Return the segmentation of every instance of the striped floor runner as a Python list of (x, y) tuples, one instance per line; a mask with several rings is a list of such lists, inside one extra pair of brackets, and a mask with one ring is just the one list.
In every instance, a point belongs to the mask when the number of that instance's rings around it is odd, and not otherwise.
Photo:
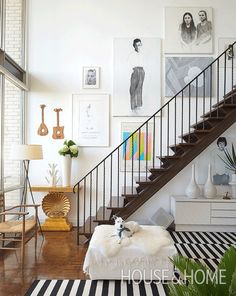
[(88, 280), (36, 280), (32, 285), (25, 295), (26, 296), (164, 296), (166, 295), (163, 284), (157, 283), (152, 282), (150, 283), (142, 281), (136, 283), (127, 281), (117, 281), (106, 280), (102, 281), (92, 280), (94, 281)]
[[(166, 285), (158, 284), (154, 282), (150, 283), (142, 281), (138, 283), (121, 281), (108, 281), (106, 280), (102, 281), (80, 280), (36, 280), (25, 295), (26, 296), (140, 296), (165, 296)], [(204, 263), (212, 270), (215, 270), (223, 254), (230, 246), (234, 246), (236, 249), (236, 233), (194, 232), (169, 232), (172, 238), (178, 253), (190, 258), (196, 261)]]
[(232, 246), (236, 247), (236, 233), (230, 233), (208, 232), (170, 232), (172, 238), (175, 244), (176, 250), (177, 248), (178, 253), (186, 257), (192, 258), (194, 260), (199, 262), (204, 263), (213, 271), (216, 269), (219, 263), (220, 259), (223, 255), (226, 250)]

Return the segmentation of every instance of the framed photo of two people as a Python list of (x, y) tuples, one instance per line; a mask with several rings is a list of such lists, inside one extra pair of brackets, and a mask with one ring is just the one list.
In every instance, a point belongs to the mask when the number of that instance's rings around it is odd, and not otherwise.
[(189, 53), (193, 54), (206, 53), (212, 53), (213, 49), (213, 27), (212, 12), (212, 8), (206, 7), (194, 7), (190, 8), (186, 7), (178, 8), (180, 7), (166, 7), (165, 10), (165, 53)]

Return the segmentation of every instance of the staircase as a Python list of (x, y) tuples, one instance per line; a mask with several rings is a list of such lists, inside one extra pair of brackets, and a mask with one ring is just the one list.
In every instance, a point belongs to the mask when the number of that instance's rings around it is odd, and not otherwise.
[(74, 191), (77, 191), (77, 241), (79, 245), (81, 236), (90, 238), (96, 225), (113, 223), (112, 218), (114, 214), (126, 219), (139, 208), (174, 177), (236, 121), (236, 66), (233, 59), (228, 61), (228, 50), (235, 52), (235, 41), (218, 57), (154, 114), (135, 131), (131, 134), (116, 148), (74, 186)]

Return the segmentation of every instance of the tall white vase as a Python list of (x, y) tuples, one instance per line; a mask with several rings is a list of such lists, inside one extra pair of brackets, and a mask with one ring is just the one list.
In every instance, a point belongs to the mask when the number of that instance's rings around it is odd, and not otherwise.
[(62, 186), (70, 186), (71, 184), (71, 169), (72, 159), (70, 155), (64, 155), (66, 156), (62, 156)]
[(193, 198), (199, 198), (200, 196), (200, 189), (196, 182), (195, 177), (195, 164), (193, 164), (192, 167), (192, 173), (191, 180), (188, 186), (187, 187), (185, 192), (188, 197)]
[(208, 175), (207, 180), (204, 186), (204, 196), (207, 198), (216, 198), (217, 196), (217, 191), (216, 186), (213, 185), (211, 175), (211, 166), (209, 163), (208, 168)]

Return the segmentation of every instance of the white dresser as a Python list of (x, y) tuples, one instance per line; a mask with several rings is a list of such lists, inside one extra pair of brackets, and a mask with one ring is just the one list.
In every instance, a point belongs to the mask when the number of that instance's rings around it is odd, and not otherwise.
[(219, 199), (207, 199), (205, 198), (191, 199), (185, 196), (171, 196), (171, 212), (175, 219), (176, 231), (211, 231), (232, 232), (236, 232), (236, 199), (227, 200)]

